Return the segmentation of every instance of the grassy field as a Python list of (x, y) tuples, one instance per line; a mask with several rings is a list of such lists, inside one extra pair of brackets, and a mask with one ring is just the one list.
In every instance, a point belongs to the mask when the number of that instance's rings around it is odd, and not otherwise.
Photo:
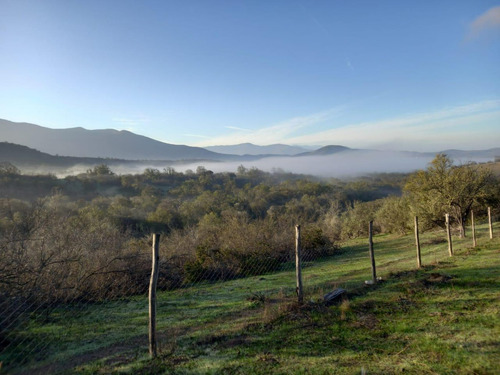
[[(214, 284), (199, 284), (174, 291), (159, 293), (158, 312), (159, 358), (150, 361), (147, 354), (147, 299), (143, 296), (112, 302), (33, 312), (25, 325), (12, 337), (14, 350), (6, 350), (0, 354), (4, 373), (155, 374), (386, 374), (403, 372), (429, 374), (495, 374), (500, 365), (500, 227), (497, 223), (495, 239), (489, 240), (486, 225), (478, 228), (478, 246), (473, 249), (471, 239), (454, 239), (455, 257), (448, 257), (445, 232), (427, 233), (421, 236), (423, 269), (417, 271), (413, 236), (379, 235), (374, 240), (378, 275), (384, 280), (373, 286), (363, 285), (371, 276), (366, 238), (350, 241), (333, 257), (304, 265), (305, 304), (298, 306), (295, 301), (294, 272), (291, 265), (281, 272)], [(333, 306), (324, 306), (321, 296), (338, 287), (344, 287), (349, 292), (343, 302)]]

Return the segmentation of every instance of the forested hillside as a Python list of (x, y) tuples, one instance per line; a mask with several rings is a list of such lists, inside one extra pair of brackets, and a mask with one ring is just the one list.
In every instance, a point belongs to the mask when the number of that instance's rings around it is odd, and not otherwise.
[[(149, 251), (152, 232), (162, 235), (160, 275), (157, 286), (163, 290), (174, 290), (198, 283), (239, 279), (280, 271), (294, 259), (294, 225), (302, 225), (301, 245), (303, 262), (323, 259), (342, 252), (343, 242), (368, 235), (368, 222), (373, 221), (374, 232), (401, 235), (412, 232), (414, 215), (419, 215), (422, 231), (445, 227), (444, 215), (449, 213), (454, 233), (464, 237), (471, 210), (483, 221), (489, 206), (495, 219), (499, 215), (500, 187), (492, 165), (469, 164), (457, 166), (444, 155), (438, 155), (427, 169), (411, 174), (380, 174), (349, 180), (322, 180), (309, 176), (278, 172), (269, 173), (240, 166), (235, 173), (214, 173), (203, 166), (181, 173), (169, 167), (163, 170), (148, 169), (137, 175), (117, 175), (107, 164), (98, 165), (82, 174), (61, 179), (51, 175), (23, 175), (18, 168), (8, 163), (0, 164), (0, 303), (4, 308), (0, 315), (0, 329), (6, 332), (21, 323), (19, 319), (34, 309), (114, 300), (141, 294), (147, 291), (151, 264)], [(10, 346), (10, 341), (2, 341), (1, 345)]]
[[(116, 175), (107, 165), (100, 165), (80, 175), (59, 179), (50, 175), (26, 176), (5, 163), (2, 167), (0, 185), (1, 241), (3, 270), (0, 283), (4, 296), (13, 294), (32, 299), (98, 298), (123, 293), (122, 286), (127, 284), (127, 294), (144, 290), (149, 264), (135, 261), (145, 247), (151, 232), (161, 233), (168, 239), (163, 250), (168, 257), (170, 269), (161, 280), (161, 288), (171, 288), (193, 279), (228, 279), (275, 269), (289, 260), (293, 241), (290, 230), (296, 223), (304, 226), (303, 243), (305, 256), (311, 259), (333, 254), (343, 240), (368, 234), (367, 222), (374, 219), (376, 232), (404, 234), (412, 228), (413, 214), (419, 214), (423, 230), (444, 225), (444, 213), (449, 211), (456, 228), (463, 230), (470, 209), (477, 206), (476, 215), (484, 215), (486, 204), (495, 207), (500, 195), (496, 178), (487, 167), (473, 164), (456, 167), (443, 155), (437, 157), (429, 169), (409, 176), (401, 174), (382, 174), (347, 181), (335, 180), (319, 180), (312, 177), (282, 173), (266, 173), (255, 168), (247, 169), (241, 166), (236, 173), (214, 173), (201, 166), (197, 170), (179, 173), (170, 167), (164, 170), (148, 169), (138, 175)], [(265, 258), (265, 269), (250, 266)], [(53, 277), (58, 276), (58, 291), (54, 290)], [(99, 289), (105, 283), (110, 283), (108, 288)]]

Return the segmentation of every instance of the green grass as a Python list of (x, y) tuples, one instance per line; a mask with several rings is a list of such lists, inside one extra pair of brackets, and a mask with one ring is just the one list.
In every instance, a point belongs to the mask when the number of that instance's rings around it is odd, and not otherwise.
[[(472, 250), (470, 238), (460, 240), (454, 237), (455, 257), (448, 257), (444, 232), (425, 233), (421, 236), (423, 269), (417, 271), (413, 236), (379, 235), (374, 240), (378, 275), (385, 281), (373, 286), (363, 285), (371, 276), (366, 239), (353, 240), (344, 245), (338, 255), (316, 262), (306, 263), (303, 272), (306, 302), (302, 305), (295, 304), (294, 270), (289, 269), (271, 274), (212, 284), (199, 284), (179, 290), (159, 293), (157, 313), (160, 354), (156, 360), (149, 360), (147, 353), (147, 301), (144, 295), (120, 301), (54, 310), (49, 314), (34, 314), (22, 331), (16, 332), (15, 340), (25, 340), (25, 350), (6, 350), (0, 354), (5, 372), (38, 373), (195, 374), (349, 374), (365, 372), (369, 374), (413, 373), (432, 374), (494, 374), (500, 367), (500, 238), (489, 240), (486, 227), (478, 227), (478, 246)], [(341, 304), (328, 307), (321, 302), (323, 295), (339, 286), (348, 290), (348, 296)]]

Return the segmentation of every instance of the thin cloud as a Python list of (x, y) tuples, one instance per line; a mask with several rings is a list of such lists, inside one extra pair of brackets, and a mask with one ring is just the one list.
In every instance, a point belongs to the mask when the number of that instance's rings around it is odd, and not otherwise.
[(466, 41), (470, 41), (490, 32), (497, 30), (500, 30), (500, 6), (496, 6), (491, 8), (473, 20), (469, 26), (468, 32), (465, 39)]
[(266, 144), (280, 143), (285, 138), (292, 136), (302, 129), (310, 127), (317, 124), (322, 123), (332, 118), (333, 115), (341, 111), (341, 107), (332, 109), (307, 116), (296, 117), (274, 125), (267, 127), (249, 131), (241, 129), (226, 135), (210, 138), (206, 141), (201, 142), (196, 146), (223, 145), (229, 145), (243, 143), (252, 143), (261, 144), (265, 141)]
[(191, 137), (200, 138), (204, 138), (208, 139), (211, 137), (207, 136), (198, 134), (183, 134), (183, 136)]
[(243, 128), (232, 126), (225, 126), (225, 128), (233, 130), (245, 131), (249, 132), (252, 130), (250, 129)]
[(481, 139), (493, 147), (497, 147), (500, 142), (500, 137), (491, 132), (488, 126), (481, 126), (481, 124), (491, 124), (500, 119), (500, 100), (491, 100), (478, 103), (448, 108), (432, 112), (414, 114), (392, 119), (354, 124), (298, 137), (291, 137), (283, 140), (284, 143), (325, 145), (330, 144), (340, 144), (351, 147), (381, 147), (393, 149), (402, 149), (407, 148), (420, 150), (438, 145), (449, 147), (456, 147), (460, 144), (467, 146)]

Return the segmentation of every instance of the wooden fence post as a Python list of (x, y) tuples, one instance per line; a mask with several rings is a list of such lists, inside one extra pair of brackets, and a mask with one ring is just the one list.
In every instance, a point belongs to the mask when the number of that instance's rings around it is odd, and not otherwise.
[(475, 229), (474, 213), (472, 209), (471, 212), (471, 229), (472, 233), (473, 247), (476, 247), (477, 245)]
[(489, 229), (490, 239), (493, 239), (493, 235), (492, 220), (491, 211), (491, 207), (488, 207), (488, 215)]
[(374, 255), (373, 240), (373, 221), (369, 221), (369, 249), (371, 261), (372, 273), (372, 278), (373, 284), (376, 284), (377, 280), (376, 271), (375, 259)]
[(296, 264), (296, 290), (298, 298), (298, 302), (301, 303), (303, 302), (303, 291), (301, 271), (301, 254), (300, 243), (301, 239), (300, 230), (300, 225), (296, 225), (295, 227), (296, 231), (295, 246)]
[(419, 238), (418, 218), (416, 215), (414, 219), (415, 227), (415, 236), (417, 255), (417, 268), (421, 268), (422, 264), (421, 263), (421, 252)]
[(157, 355), (156, 326), (156, 291), (159, 269), (158, 270), (159, 256), (159, 246), (160, 234), (153, 234), (152, 257), (152, 267), (150, 283), (149, 290), (149, 352), (151, 357), (155, 358)]
[(448, 244), (449, 257), (453, 256), (452, 241), (450, 223), (449, 214), (446, 214), (445, 217), (446, 221), (446, 225)]

